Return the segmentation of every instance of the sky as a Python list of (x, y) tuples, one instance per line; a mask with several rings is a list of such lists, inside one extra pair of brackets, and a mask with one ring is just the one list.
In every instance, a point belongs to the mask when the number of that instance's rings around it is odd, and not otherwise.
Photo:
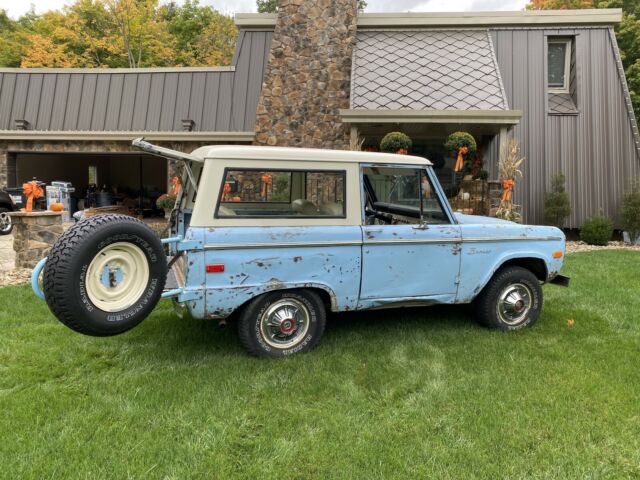
[[(513, 10), (522, 10), (529, 0), (397, 0), (393, 1), (385, 0), (367, 0), (368, 5), (367, 12), (403, 11), (432, 11)], [(62, 8), (65, 3), (73, 3), (68, 0), (42, 0), (32, 1), (0, 0), (0, 9), (6, 10), (10, 16), (15, 18), (26, 12), (32, 3), (35, 7), (36, 12), (40, 13), (49, 10)], [(222, 13), (230, 14), (256, 11), (255, 0), (200, 0), (201, 5), (211, 5)]]

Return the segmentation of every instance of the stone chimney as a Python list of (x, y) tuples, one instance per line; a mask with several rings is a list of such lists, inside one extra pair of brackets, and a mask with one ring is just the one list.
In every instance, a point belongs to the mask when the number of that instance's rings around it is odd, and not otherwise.
[(339, 120), (339, 109), (349, 108), (352, 55), (357, 26), (357, 0), (281, 0), (262, 90), (257, 109), (257, 115), (255, 144), (336, 149), (349, 149), (349, 135), (347, 127)]

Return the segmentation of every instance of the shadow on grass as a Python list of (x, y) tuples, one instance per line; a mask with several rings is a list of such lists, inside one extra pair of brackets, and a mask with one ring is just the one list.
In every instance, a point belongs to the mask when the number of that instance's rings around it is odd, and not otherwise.
[[(321, 350), (324, 342), (331, 342), (334, 348), (352, 349), (355, 340), (390, 345), (400, 344), (409, 336), (448, 337), (472, 330), (484, 330), (477, 327), (472, 317), (471, 307), (467, 305), (439, 306), (338, 313), (329, 313), (327, 321), (327, 326), (322, 340), (319, 345)], [(119, 342), (126, 343), (134, 356), (152, 355), (165, 360), (179, 362), (198, 360), (212, 360), (223, 357), (247, 357), (238, 337), (235, 317), (229, 320), (225, 329), (221, 330), (217, 321), (188, 319), (181, 319), (171, 309), (161, 308), (137, 328), (119, 338)]]

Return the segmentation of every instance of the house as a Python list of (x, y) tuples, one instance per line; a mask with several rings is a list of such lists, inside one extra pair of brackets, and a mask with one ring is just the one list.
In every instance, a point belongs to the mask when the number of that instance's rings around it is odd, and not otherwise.
[(447, 134), (464, 129), (475, 136), (490, 178), (496, 178), (499, 152), (510, 137), (520, 140), (524, 176), (516, 188), (515, 199), (523, 208), (524, 222), (543, 223), (543, 197), (553, 175), (564, 172), (574, 211), (565, 226), (579, 228), (586, 217), (601, 210), (614, 219), (630, 179), (640, 174), (640, 140), (613, 29), (621, 20), (621, 10), (436, 13), (356, 14), (355, 3), (348, 0), (284, 0), (278, 14), (240, 14), (235, 19), (240, 31), (232, 67), (119, 70), (0, 69), (0, 184), (18, 185), (36, 175), (41, 180), (68, 179), (80, 187), (97, 175), (98, 182), (134, 190), (164, 190), (171, 167), (131, 150), (128, 143), (136, 136), (187, 151), (208, 143), (245, 143), (340, 148), (359, 142), (373, 148), (388, 131), (402, 130), (414, 141), (413, 153), (431, 158), (444, 185), (451, 181), (454, 161), (442, 147)]

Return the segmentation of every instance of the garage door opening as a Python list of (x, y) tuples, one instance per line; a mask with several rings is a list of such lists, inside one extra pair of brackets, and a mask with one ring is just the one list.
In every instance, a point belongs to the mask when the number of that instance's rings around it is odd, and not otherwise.
[(72, 199), (72, 211), (95, 205), (96, 200), (102, 207), (108, 201), (113, 205), (122, 205), (127, 207), (138, 215), (147, 217), (162, 216), (163, 212), (155, 207), (155, 200), (168, 190), (168, 166), (165, 160), (143, 154), (97, 154), (63, 153), (16, 153), (15, 158), (15, 174), (9, 180), (9, 186), (20, 186), (25, 182), (36, 179), (50, 185), (52, 181), (70, 182), (75, 189)]

